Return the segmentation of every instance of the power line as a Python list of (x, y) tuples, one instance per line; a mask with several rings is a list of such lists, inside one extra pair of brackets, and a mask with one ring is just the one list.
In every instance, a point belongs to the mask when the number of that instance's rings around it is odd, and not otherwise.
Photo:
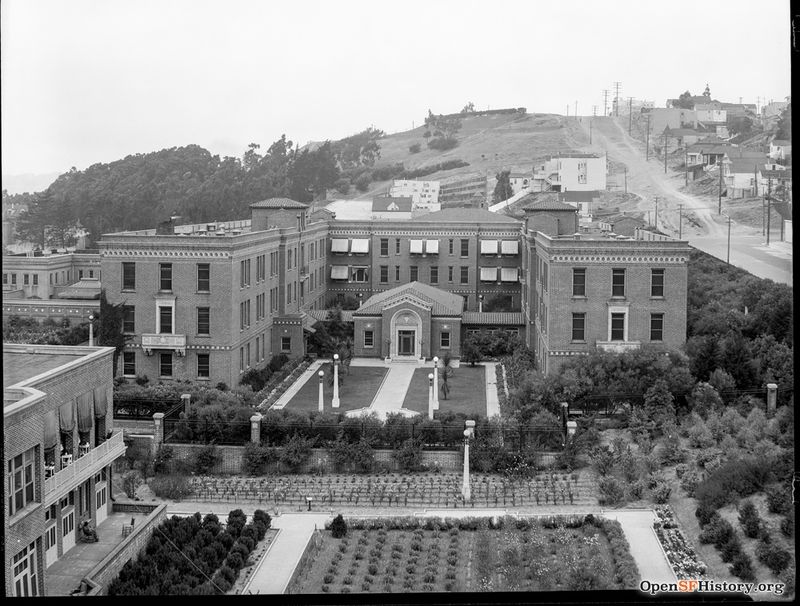
[(608, 89), (603, 89), (604, 101), (604, 110), (603, 115), (606, 116), (608, 115), (607, 103), (609, 91)]

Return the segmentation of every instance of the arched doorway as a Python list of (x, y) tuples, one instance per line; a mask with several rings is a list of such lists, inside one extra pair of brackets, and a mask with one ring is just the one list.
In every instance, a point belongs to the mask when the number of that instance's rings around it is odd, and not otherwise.
[(392, 346), (391, 351), (393, 357), (418, 358), (422, 355), (421, 349), (422, 327), (421, 318), (414, 310), (404, 309), (398, 311), (392, 316), (390, 326), (390, 332), (392, 340)]

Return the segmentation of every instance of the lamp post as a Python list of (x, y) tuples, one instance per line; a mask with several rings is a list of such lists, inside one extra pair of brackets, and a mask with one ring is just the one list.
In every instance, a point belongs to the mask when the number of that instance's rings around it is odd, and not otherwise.
[(332, 408), (339, 408), (340, 404), (339, 393), (338, 378), (338, 374), (339, 356), (336, 352), (333, 356), (333, 389)]
[(481, 294), (478, 298), (479, 298), (479, 312), (482, 312), (483, 298), (485, 297)]
[(438, 366), (439, 358), (435, 356), (433, 359), (434, 368), (433, 391), (433, 398), (434, 410), (439, 410), (438, 385)]
[(428, 412), (429, 418), (432, 421), (434, 417), (433, 386), (433, 382), (434, 376), (431, 372), (428, 376), (429, 382)]
[(94, 318), (93, 314), (88, 316), (89, 322), (89, 346), (93, 348), (93, 343), (94, 339), (93, 334), (93, 322)]
[(475, 424), (475, 420), (468, 420), (465, 422), (466, 428), (464, 431), (464, 463), (463, 470), (462, 493), (465, 502), (471, 500), (471, 492), (469, 478), (469, 440), (473, 437)]
[(321, 414), (324, 410), (323, 399), (323, 379), (324, 373), (321, 369), (318, 374), (319, 378), (318, 399), (318, 410)]

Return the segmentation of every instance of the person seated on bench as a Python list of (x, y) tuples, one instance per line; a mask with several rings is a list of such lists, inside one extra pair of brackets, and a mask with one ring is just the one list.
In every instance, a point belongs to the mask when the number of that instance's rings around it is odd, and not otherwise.
[(82, 525), (81, 529), (83, 536), (83, 540), (86, 542), (96, 542), (99, 540), (97, 534), (95, 530), (91, 525), (90, 520), (85, 520)]

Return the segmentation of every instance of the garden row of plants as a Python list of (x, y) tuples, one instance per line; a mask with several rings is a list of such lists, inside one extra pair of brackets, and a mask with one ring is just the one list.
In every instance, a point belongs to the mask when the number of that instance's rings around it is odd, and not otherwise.
[(653, 525), (658, 538), (670, 564), (678, 579), (702, 579), (707, 570), (706, 564), (699, 560), (695, 551), (678, 527), (671, 509), (668, 505), (659, 505), (654, 508), (658, 519)]
[(255, 510), (252, 523), (247, 524), (245, 514), (238, 508), (230, 512), (224, 527), (215, 514), (207, 514), (203, 519), (199, 512), (191, 516), (182, 518), (175, 516), (161, 523), (137, 558), (126, 563), (117, 577), (109, 585), (108, 594), (112, 596), (129, 595), (206, 595), (223, 594), (230, 590), (238, 577), (240, 570), (248, 564), (248, 559), (258, 542), (264, 538), (271, 525), (271, 517), (262, 510)]

